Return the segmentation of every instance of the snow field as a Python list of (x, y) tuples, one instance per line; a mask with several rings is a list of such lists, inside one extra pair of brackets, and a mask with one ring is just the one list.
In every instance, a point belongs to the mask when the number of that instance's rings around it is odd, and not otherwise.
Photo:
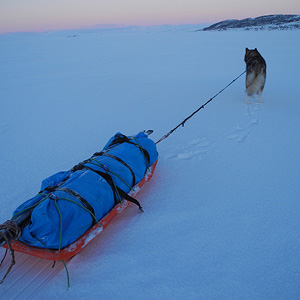
[(0, 35), (0, 98), (1, 172), (0, 177), (1, 221), (7, 220), (17, 205), (38, 192), (42, 179), (58, 171), (68, 169), (101, 148), (116, 131), (129, 135), (144, 129), (154, 129), (152, 137), (155, 141), (182, 121), (244, 70), (244, 48), (257, 48), (267, 61), (267, 78), (262, 105), (254, 98), (247, 106), (243, 76), (167, 139), (158, 144), (159, 162), (153, 177), (137, 197), (146, 212), (140, 213), (134, 205), (125, 210), (99, 237), (68, 263), (71, 280), (71, 290), (66, 289), (66, 275), (64, 269), (40, 291), (36, 299), (175, 299), (299, 299), (300, 259), (299, 148), (300, 144), (299, 93), (299, 31), (262, 31), (194, 32), (190, 27), (187, 31), (174, 29), (135, 29), (104, 31), (57, 32), (40, 34)]

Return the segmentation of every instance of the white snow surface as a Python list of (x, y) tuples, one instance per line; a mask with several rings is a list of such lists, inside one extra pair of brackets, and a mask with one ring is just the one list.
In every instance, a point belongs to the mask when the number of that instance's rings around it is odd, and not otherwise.
[(152, 138), (155, 142), (245, 70), (244, 55), (245, 47), (258, 49), (267, 62), (267, 79), (261, 105), (255, 97), (247, 106), (245, 92), (244, 75), (181, 127), (158, 145), (159, 161), (153, 177), (143, 188), (137, 198), (146, 212), (142, 213), (132, 204), (111, 223), (109, 227), (68, 263), (71, 287), (67, 289), (66, 273), (63, 267), (55, 278), (46, 284), (35, 299), (179, 300), (218, 299), (300, 299), (300, 161), (299, 157), (300, 141), (300, 62), (299, 57), (300, 31), (256, 31), (196, 32), (190, 27), (125, 29), (13, 34), (0, 36), (0, 118), (1, 158), (0, 222), (7, 220), (17, 206), (37, 193), (42, 180), (56, 172), (69, 169), (102, 148), (109, 138), (118, 131), (130, 135), (145, 129), (153, 129)]

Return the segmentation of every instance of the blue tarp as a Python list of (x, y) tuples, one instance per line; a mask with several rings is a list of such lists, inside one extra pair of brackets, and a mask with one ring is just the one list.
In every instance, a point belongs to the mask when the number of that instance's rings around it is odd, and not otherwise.
[[(92, 215), (84, 206), (78, 197), (74, 196), (67, 192), (58, 190), (66, 188), (75, 192), (85, 199), (93, 209), (96, 219), (99, 220), (107, 214), (115, 205), (115, 201), (114, 192), (118, 198), (118, 195), (107, 181), (92, 170), (103, 172), (110, 175), (114, 184), (128, 194), (133, 183), (133, 176), (136, 184), (143, 179), (148, 167), (152, 165), (156, 160), (158, 156), (155, 143), (144, 133), (142, 132), (134, 137), (128, 137), (128, 141), (122, 142), (126, 137), (119, 133), (111, 138), (100, 153), (96, 153), (89, 159), (83, 162), (81, 166), (89, 167), (57, 173), (42, 181), (41, 192), (21, 205), (15, 210), (14, 215), (19, 214), (30, 207), (35, 206), (29, 223), (22, 231), (22, 235), (20, 241), (33, 246), (51, 249), (61, 249), (69, 245), (81, 236), (92, 226), (94, 221)], [(56, 187), (49, 192), (45, 187)]]

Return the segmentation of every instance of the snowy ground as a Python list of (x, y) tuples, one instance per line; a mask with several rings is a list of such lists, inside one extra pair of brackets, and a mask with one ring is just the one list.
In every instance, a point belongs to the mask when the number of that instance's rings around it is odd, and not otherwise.
[(300, 189), (299, 185), (300, 165), (300, 104), (299, 87), (300, 69), (299, 52), (300, 46), (299, 31), (262, 31), (193, 32), (192, 28), (159, 27), (152, 29), (120, 29), (100, 31), (57, 32), (38, 34), (0, 35), (0, 118), (1, 160), (0, 221), (6, 221), (19, 203), (38, 193), (42, 179), (58, 171), (69, 169), (101, 148), (117, 130), (129, 135), (144, 129), (154, 129), (152, 138), (156, 141), (216, 93), (244, 70), (244, 49), (257, 47), (267, 61), (267, 79), (262, 105), (255, 98), (250, 105), (245, 105), (244, 76), (237, 81), (186, 124), (158, 145), (159, 163), (153, 178), (138, 196), (145, 210), (142, 215), (133, 205), (121, 215), (95, 240), (68, 264), (72, 288), (67, 289), (66, 276), (64, 269), (40, 292), (36, 299), (97, 299), (124, 300), (273, 299), (300, 299)]

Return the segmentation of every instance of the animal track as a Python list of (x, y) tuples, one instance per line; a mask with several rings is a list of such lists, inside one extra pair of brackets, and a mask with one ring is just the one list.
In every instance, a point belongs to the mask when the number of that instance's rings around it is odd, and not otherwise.
[(234, 133), (229, 135), (227, 138), (231, 140), (235, 140), (235, 141), (240, 143), (245, 141), (249, 135), (251, 133), (247, 132), (242, 133), (244, 134), (234, 134)]
[(176, 150), (178, 151), (169, 154), (164, 158), (172, 159), (174, 158), (182, 160), (187, 160), (191, 159), (196, 156), (200, 157), (201, 159), (201, 154), (204, 154), (208, 152), (208, 148), (212, 143), (203, 138), (196, 138), (191, 141), (188, 145), (185, 145), (184, 149)]
[(233, 128), (234, 132), (228, 135), (227, 137), (229, 140), (233, 140), (240, 143), (246, 141), (248, 136), (250, 135), (250, 128), (254, 125), (258, 124), (259, 123), (259, 119), (257, 116), (257, 111), (262, 109), (260, 104), (256, 104), (251, 107), (247, 105), (247, 111), (244, 115), (248, 116), (248, 122), (245, 124), (238, 125)]
[(258, 111), (262, 109), (261, 104), (254, 104), (248, 107), (244, 115), (243, 121), (241, 124), (234, 126), (232, 132), (224, 136), (226, 137), (221, 137), (216, 140), (212, 142), (204, 138), (195, 138), (185, 145), (181, 145), (170, 153), (165, 156), (166, 159), (171, 159), (188, 160), (196, 158), (199, 159), (203, 159), (203, 156), (208, 153), (217, 150), (219, 150), (228, 145), (229, 141), (233, 141), (238, 143), (242, 143), (246, 141), (251, 133), (251, 128), (255, 125), (259, 124), (260, 120), (258, 115)]
[(192, 158), (200, 153), (200, 151), (185, 151), (187, 152), (180, 153), (175, 157), (182, 160), (188, 160)]

